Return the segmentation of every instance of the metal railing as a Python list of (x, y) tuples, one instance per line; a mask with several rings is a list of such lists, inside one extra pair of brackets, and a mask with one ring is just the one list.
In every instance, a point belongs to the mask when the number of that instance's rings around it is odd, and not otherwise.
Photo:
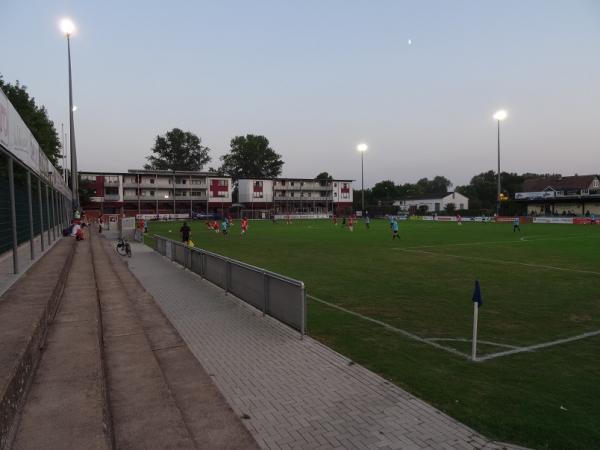
[(293, 328), (300, 332), (301, 338), (306, 334), (306, 294), (305, 287), (303, 282), (205, 250), (197, 248), (192, 248), (182, 243), (171, 240), (154, 234), (154, 250), (214, 284), (224, 289), (226, 293), (231, 293), (245, 302), (262, 311), (263, 315), (268, 315)]

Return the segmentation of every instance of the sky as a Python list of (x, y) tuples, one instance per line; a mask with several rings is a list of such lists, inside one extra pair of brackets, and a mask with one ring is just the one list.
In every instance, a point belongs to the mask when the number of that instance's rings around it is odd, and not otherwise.
[(59, 132), (63, 122), (68, 129), (68, 90), (66, 40), (57, 27), (61, 17), (71, 17), (77, 27), (72, 46), (76, 138), (79, 170), (120, 171), (142, 167), (157, 135), (176, 127), (196, 133), (211, 150), (211, 166), (218, 167), (234, 135), (264, 134), (284, 160), (283, 176), (312, 178), (324, 170), (339, 178), (361, 179), (359, 143), (366, 142), (370, 148), (364, 156), (366, 187), (387, 178), (399, 184), (444, 174), (456, 185), (465, 184), (477, 173), (497, 168), (497, 129), (492, 114), (504, 107), (510, 116), (501, 123), (502, 171), (574, 174), (600, 173), (600, 0), (408, 1), (365, 0), (139, 1), (0, 0), (0, 72), (7, 82), (22, 81), (39, 104), (45, 105)]

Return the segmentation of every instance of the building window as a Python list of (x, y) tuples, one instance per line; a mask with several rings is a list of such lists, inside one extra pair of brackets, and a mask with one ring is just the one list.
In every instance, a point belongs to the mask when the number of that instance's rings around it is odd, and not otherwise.
[[(152, 178), (149, 180), (151, 184), (154, 184), (155, 183), (155, 179), (153, 178)], [(153, 193), (152, 195), (154, 195)]]
[(290, 195), (290, 197), (294, 197), (294, 192), (291, 192)]
[(221, 186), (228, 186), (228, 180), (218, 180), (218, 185)]
[(199, 185), (203, 184), (201, 179), (192, 179), (191, 182), (192, 185)]
[(463, 210), (464, 208), (464, 204), (462, 203), (460, 203), (460, 209)]
[(253, 192), (253, 198), (263, 198), (263, 192), (255, 192), (257, 191)]

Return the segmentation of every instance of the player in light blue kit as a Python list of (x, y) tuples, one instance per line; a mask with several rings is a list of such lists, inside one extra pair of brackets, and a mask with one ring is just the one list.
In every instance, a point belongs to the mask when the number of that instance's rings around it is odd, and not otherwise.
[(519, 217), (515, 217), (513, 221), (513, 232), (516, 232), (517, 230), (520, 232), (521, 232), (520, 227), (520, 221)]

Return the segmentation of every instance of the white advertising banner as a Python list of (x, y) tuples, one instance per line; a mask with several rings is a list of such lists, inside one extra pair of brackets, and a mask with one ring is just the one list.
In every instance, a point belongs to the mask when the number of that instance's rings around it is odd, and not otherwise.
[(6, 149), (11, 155), (39, 176), (49, 183), (57, 190), (68, 197), (71, 197), (71, 193), (57, 169), (50, 163), (32, 134), (16, 110), (10, 102), (2, 90), (0, 90), (0, 145)]
[(554, 198), (555, 196), (555, 191), (542, 191), (538, 192), (519, 192), (515, 193), (515, 199), (519, 200), (526, 199), (539, 199)]
[(554, 224), (573, 224), (573, 218), (571, 217), (534, 217), (533, 219), (533, 223)]

